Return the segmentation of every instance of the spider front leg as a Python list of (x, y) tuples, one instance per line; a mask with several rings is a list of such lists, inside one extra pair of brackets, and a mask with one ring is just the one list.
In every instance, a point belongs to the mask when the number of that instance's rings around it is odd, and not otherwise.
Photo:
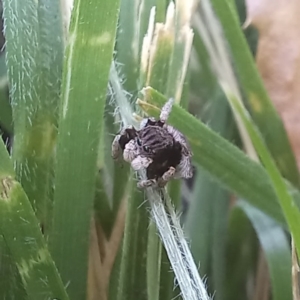
[(158, 185), (159, 187), (163, 187), (172, 179), (173, 179), (176, 173), (176, 169), (174, 167), (170, 167), (162, 176), (162, 177), (158, 179)]
[(162, 176), (162, 177), (157, 180), (153, 179), (151, 179), (143, 180), (139, 181), (137, 186), (141, 189), (153, 186), (157, 186), (161, 188), (165, 186), (174, 176), (176, 174), (176, 170), (174, 167), (170, 167)]
[(139, 153), (138, 149), (134, 140), (130, 140), (125, 146), (124, 152), (123, 153), (123, 157), (125, 161), (130, 163), (137, 157)]
[(146, 180), (140, 180), (137, 185), (138, 188), (141, 189), (142, 189), (156, 185), (157, 183), (155, 179), (148, 179)]
[(142, 169), (146, 169), (153, 161), (151, 158), (143, 156), (138, 156), (132, 160), (131, 163), (132, 168), (137, 171)]
[(130, 126), (123, 130), (122, 130), (120, 134), (116, 135), (112, 143), (111, 153), (113, 158), (116, 159), (120, 156), (121, 152), (125, 150), (126, 145), (137, 136), (137, 132), (136, 129), (131, 126)]
[(190, 156), (187, 156), (183, 155), (181, 160), (179, 164), (176, 169), (174, 176), (175, 179), (184, 178), (191, 178), (193, 175), (193, 170), (191, 162)]
[(117, 134), (119, 135), (116, 135), (112, 143), (111, 150), (111, 154), (113, 159), (117, 159), (120, 155), (121, 154), (121, 150), (120, 146), (119, 141), (121, 137), (121, 134)]
[(167, 120), (171, 112), (174, 101), (173, 97), (172, 99), (171, 97), (164, 105), (161, 110), (160, 119), (161, 122), (166, 123)]

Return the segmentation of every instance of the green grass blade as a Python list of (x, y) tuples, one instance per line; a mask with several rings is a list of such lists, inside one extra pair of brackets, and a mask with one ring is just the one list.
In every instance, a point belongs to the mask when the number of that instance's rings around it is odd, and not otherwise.
[(138, 22), (138, 1), (134, 0), (122, 0), (120, 7), (120, 13), (116, 47), (116, 61), (122, 65), (121, 68), (122, 72), (121, 73), (125, 75), (126, 81), (124, 82), (124, 86), (128, 92), (136, 91), (136, 87), (138, 75), (138, 67), (139, 63), (138, 54), (138, 39), (137, 41), (135, 35), (139, 30), (137, 26)]
[(233, 210), (229, 217), (226, 236), (226, 275), (224, 285), (224, 300), (234, 300), (249, 299), (248, 294), (247, 283), (249, 283), (249, 274), (254, 274), (257, 263), (258, 240), (249, 220), (242, 210)]
[[(200, 167), (197, 168), (197, 176), (194, 182), (194, 187), (190, 205), (187, 214), (184, 229), (190, 241), (191, 250), (197, 265), (201, 265), (201, 275), (208, 277), (208, 284), (212, 293), (216, 291), (215, 297), (217, 300), (224, 299), (224, 295), (225, 257), (225, 234), (227, 222), (230, 196), (229, 192), (221, 187)], [(206, 111), (205, 115), (205, 119), (210, 125), (212, 129), (227, 138), (232, 137), (232, 120), (229, 106), (224, 96), (219, 95), (216, 99), (209, 101), (209, 107)]]
[(90, 220), (95, 194), (96, 172), (96, 165), (102, 122), (106, 97), (109, 73), (113, 52), (119, 7), (119, 1), (112, 0), (106, 1), (93, 0), (89, 1), (76, 0), (74, 4), (70, 29), (69, 44), (67, 48), (63, 77), (62, 100), (57, 151), (57, 157), (54, 202), (54, 219), (50, 239), (51, 250), (55, 261), (65, 283), (69, 283), (68, 289), (70, 297), (74, 300), (85, 298), (86, 293)]
[(13, 260), (14, 259), (2, 235), (0, 235), (0, 249), (1, 253), (0, 260), (0, 299), (10, 299), (14, 300), (16, 299), (27, 300), (28, 298), (24, 287), (18, 270)]
[(271, 281), (272, 293), (272, 299), (277, 300), (285, 299), (290, 300), (292, 299), (292, 292), (291, 271), (292, 267), (291, 258), (290, 246), (284, 230), (279, 226), (270, 218), (257, 209), (250, 205), (244, 201), (239, 201), (234, 210), (240, 209), (245, 213), (250, 220), (255, 230), (266, 257)]
[(29, 299), (35, 300), (39, 300), (44, 297), (53, 299), (54, 298), (65, 300), (69, 299), (67, 295), (59, 275), (48, 250), (30, 203), (19, 183), (18, 183), (10, 177), (5, 177), (1, 176), (0, 193), (0, 206), (1, 216), (0, 229), (9, 248), (16, 264)]
[(0, 176), (4, 175), (5, 176), (15, 176), (13, 166), (11, 159), (3, 142), (1, 138), (0, 139)]
[(124, 237), (122, 257), (118, 295), (118, 300), (147, 299), (147, 252), (149, 219), (148, 212), (146, 208), (146, 204), (141, 202), (143, 192), (136, 189), (136, 185), (134, 181), (132, 188), (131, 198), (128, 201), (128, 212), (126, 217), (126, 221)]
[[(211, 130), (190, 114), (175, 104), (169, 119), (170, 124), (173, 125), (186, 135), (194, 153), (194, 161), (200, 165), (221, 183), (246, 199), (252, 204), (260, 209), (280, 222), (285, 222), (276, 198), (276, 195), (270, 181), (263, 167), (249, 159), (243, 152)], [(162, 107), (166, 100), (163, 96), (151, 88), (145, 88), (142, 95), (147, 102), (140, 103), (143, 109), (148, 113), (156, 117), (160, 114), (158, 109)]]
[(40, 229), (37, 219), (30, 203), (20, 184), (14, 178), (15, 176), (10, 158), (1, 139), (0, 140), (0, 219), (0, 233), (9, 249), (19, 272), (28, 297), (33, 300), (39, 300), (43, 297), (58, 298), (62, 300), (69, 299), (66, 293), (59, 275), (48, 250)]
[(4, 14), (6, 45), (6, 52), (8, 71), (11, 93), (14, 123), (14, 134), (13, 155), (17, 176), (36, 211), (37, 215), (45, 230), (47, 226), (46, 221), (52, 185), (53, 156), (57, 130), (57, 112), (59, 97), (63, 53), (62, 34), (59, 9), (60, 1), (50, 1), (44, 0), (39, 2), (29, 1), (4, 1)]
[(280, 204), (287, 223), (289, 227), (291, 233), (295, 241), (295, 245), (298, 253), (300, 253), (300, 233), (298, 229), (300, 228), (300, 213), (299, 208), (296, 207), (294, 200), (290, 194), (287, 186), (280, 174), (280, 173), (267, 148), (264, 143), (264, 141), (260, 135), (260, 133), (255, 126), (243, 105), (234, 97), (228, 92), (228, 98), (232, 106), (236, 109), (240, 116), (250, 136), (254, 146), (261, 159), (261, 160), (265, 167), (273, 186)]
[(225, 35), (229, 44), (239, 76), (243, 88), (247, 96), (249, 105), (255, 122), (263, 135), (267, 145), (279, 168), (284, 177), (291, 181), (295, 186), (299, 186), (299, 175), (295, 159), (289, 143), (288, 138), (283, 125), (275, 109), (268, 96), (254, 63), (253, 58), (239, 24), (239, 20), (233, 5), (230, 0), (210, 0), (220, 21)]
[[(149, 231), (148, 236), (147, 262), (147, 269), (148, 291), (148, 299), (154, 300), (158, 300), (162, 293), (161, 292), (160, 288), (165, 280), (165, 278), (161, 278), (160, 274), (163, 267), (162, 260), (162, 255), (166, 256), (166, 254), (161, 254), (164, 253), (164, 249), (162, 249), (162, 244), (158, 236), (157, 229), (154, 222), (150, 222), (148, 230)], [(170, 268), (170, 264), (168, 264), (169, 272), (171, 272)], [(163, 298), (168, 300), (168, 297)]]
[(5, 59), (5, 53), (3, 53), (0, 57), (0, 109), (0, 125), (6, 129), (9, 133), (13, 133), (12, 112), (11, 106), (9, 102), (8, 85), (8, 81), (6, 64)]

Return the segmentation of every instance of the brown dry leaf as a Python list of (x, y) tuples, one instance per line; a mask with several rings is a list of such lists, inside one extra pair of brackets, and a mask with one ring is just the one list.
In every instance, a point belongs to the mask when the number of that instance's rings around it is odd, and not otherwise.
[(293, 149), (297, 159), (298, 167), (300, 169), (300, 36), (299, 32), (300, 24), (300, 0), (246, 0), (247, 10), (247, 19), (246, 24), (251, 24), (257, 28), (259, 33), (259, 39), (256, 60), (259, 71), (265, 84), (267, 90), (277, 110), (282, 118), (289, 136)]

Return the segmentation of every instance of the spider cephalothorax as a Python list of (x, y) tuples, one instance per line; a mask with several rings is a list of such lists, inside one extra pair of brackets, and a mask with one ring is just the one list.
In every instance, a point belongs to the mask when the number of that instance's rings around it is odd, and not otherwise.
[(171, 178), (188, 178), (192, 176), (191, 155), (192, 155), (187, 142), (183, 134), (171, 126), (166, 124), (166, 122), (172, 107), (173, 100), (171, 98), (162, 109), (160, 119), (156, 120), (152, 118), (144, 119), (141, 124), (141, 129), (137, 131), (134, 127), (129, 127), (125, 129), (118, 135), (115, 138), (112, 145), (112, 156), (116, 159), (119, 155), (122, 149), (124, 160), (130, 162), (134, 170), (146, 169), (147, 180), (143, 180), (138, 183), (138, 187), (147, 187), (153, 185), (164, 186)]

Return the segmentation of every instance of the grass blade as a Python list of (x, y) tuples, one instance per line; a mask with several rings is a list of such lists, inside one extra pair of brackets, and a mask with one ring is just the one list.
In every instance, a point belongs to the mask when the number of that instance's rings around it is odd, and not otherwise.
[(28, 298), (18, 270), (14, 262), (14, 258), (11, 253), (2, 235), (0, 235), (0, 249), (1, 253), (0, 262), (0, 279), (1, 277), (0, 286), (0, 299), (11, 299), (13, 300), (18, 299), (27, 300)]
[(58, 298), (64, 300), (69, 299), (66, 293), (59, 275), (48, 250), (40, 229), (37, 219), (30, 203), (20, 184), (14, 179), (15, 175), (13, 170), (12, 163), (1, 139), (0, 140), (0, 201), (0, 230), (5, 242), (9, 248), (21, 277), (24, 286), (29, 299), (38, 300), (44, 297), (53, 298)]
[(145, 207), (146, 204), (142, 205), (140, 201), (142, 192), (137, 190), (135, 185), (133, 182), (133, 191), (129, 200), (128, 211), (126, 218), (125, 233), (124, 238), (122, 258), (120, 274), (120, 283), (118, 295), (118, 300), (147, 299), (147, 252), (148, 234), (149, 220), (148, 213)]
[(53, 261), (47, 248), (36, 218), (27, 197), (19, 184), (10, 177), (5, 177), (1, 176), (0, 195), (0, 204), (1, 216), (0, 229), (9, 248), (16, 264), (29, 299), (35, 300), (39, 300), (44, 297), (53, 298), (58, 298), (63, 300), (67, 300), (68, 298), (61, 280)]
[(300, 228), (300, 211), (296, 206), (294, 200), (290, 194), (287, 186), (280, 174), (280, 173), (277, 167), (264, 143), (264, 141), (260, 135), (259, 131), (256, 128), (246, 110), (240, 102), (228, 92), (228, 98), (231, 104), (237, 111), (241, 117), (248, 132), (250, 136), (254, 146), (262, 161), (271, 180), (278, 199), (280, 204), (287, 223), (289, 227), (291, 233), (295, 241), (295, 245), (298, 253), (300, 253), (300, 233), (297, 228)]
[(285, 299), (292, 299), (292, 295), (291, 270), (292, 266), (291, 261), (291, 254), (288, 240), (285, 233), (281, 227), (279, 226), (270, 218), (257, 209), (250, 205), (244, 201), (239, 201), (233, 210), (241, 210), (246, 214), (255, 230), (266, 257), (271, 281), (272, 291), (272, 299), (276, 300)]
[[(252, 55), (249, 49), (245, 38), (241, 30), (238, 17), (231, 1), (215, 0), (211, 0), (214, 9), (220, 20), (225, 35), (229, 44), (239, 76), (243, 88), (247, 96), (249, 105), (255, 122), (265, 139), (266, 143), (282, 174), (286, 178), (296, 186), (299, 186), (299, 175), (296, 162), (292, 151), (283, 125), (264, 87), (261, 79), (255, 66)], [(204, 2), (208, 5), (208, 0)]]
[[(275, 200), (276, 196), (270, 181), (263, 167), (249, 159), (245, 154), (236, 147), (215, 133), (187, 112), (175, 104), (169, 119), (170, 124), (174, 126), (186, 135), (194, 153), (194, 161), (200, 165), (221, 183), (243, 197), (252, 204), (260, 209), (280, 222), (285, 222), (279, 206)], [(144, 111), (156, 117), (160, 114), (158, 109), (162, 107), (166, 100), (163, 96), (149, 87), (143, 90), (143, 98), (148, 102), (139, 102)]]
[(0, 56), (0, 108), (1, 106), (0, 115), (0, 123), (3, 128), (10, 133), (14, 132), (13, 131), (12, 115), (12, 111), (11, 106), (9, 102), (8, 83), (7, 71), (5, 59), (5, 54), (2, 53)]
[(112, 59), (119, 7), (119, 1), (112, 0), (103, 2), (98, 0), (86, 1), (77, 0), (74, 4), (70, 29), (69, 44), (67, 48), (63, 77), (62, 100), (57, 151), (57, 157), (54, 202), (54, 219), (50, 239), (51, 250), (55, 261), (65, 283), (69, 283), (68, 289), (70, 297), (75, 300), (85, 298), (86, 293), (90, 220), (94, 201), (96, 177), (96, 165), (101, 129), (107, 90), (109, 71)]
[(6, 45), (6, 53), (14, 122), (14, 133), (13, 158), (15, 162), (16, 174), (36, 211), (37, 215), (45, 230), (47, 226), (47, 211), (49, 207), (52, 184), (53, 157), (57, 131), (57, 111), (59, 98), (63, 51), (62, 38), (62, 32), (59, 9), (60, 1), (50, 1), (45, 0), (37, 2), (29, 0), (27, 1), (4, 1), (4, 14)]

